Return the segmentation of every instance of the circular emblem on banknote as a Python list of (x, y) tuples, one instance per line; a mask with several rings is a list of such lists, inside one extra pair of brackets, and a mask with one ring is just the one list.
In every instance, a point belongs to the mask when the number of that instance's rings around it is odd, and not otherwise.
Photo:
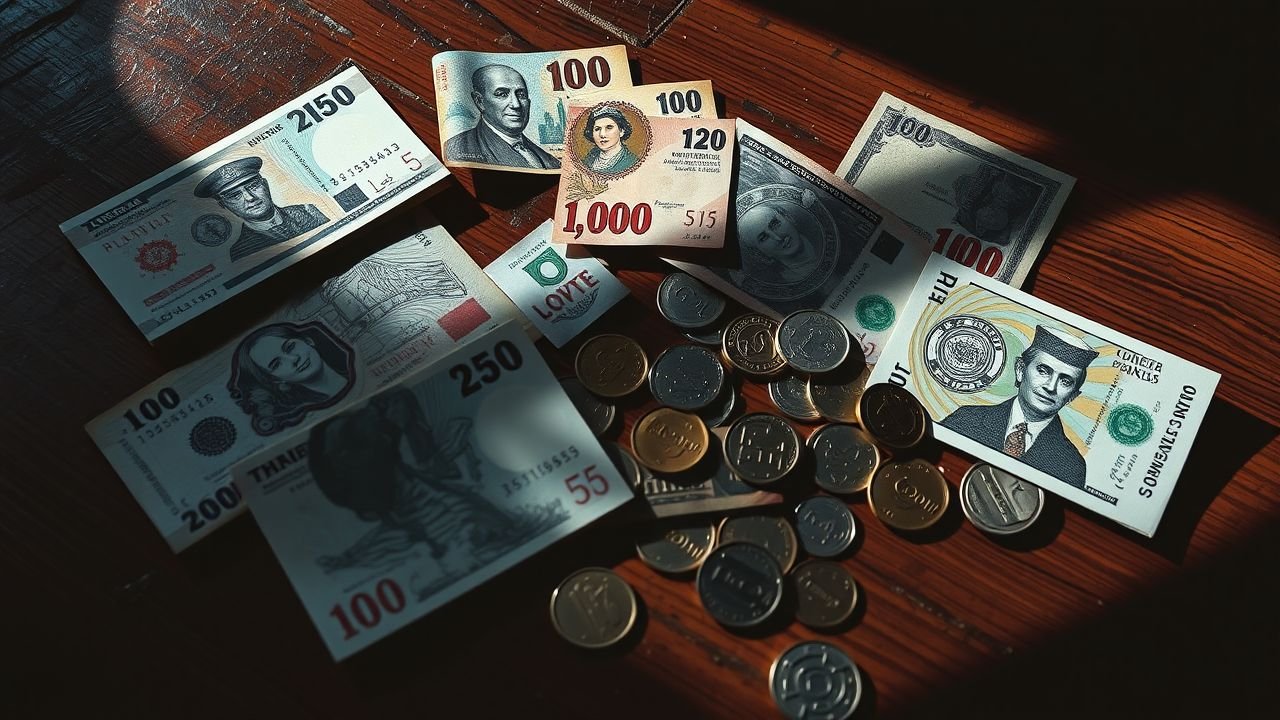
[(882, 331), (891, 327), (895, 319), (895, 312), (892, 303), (882, 295), (868, 295), (858, 300), (855, 311), (858, 322), (871, 331)]
[(228, 240), (231, 234), (231, 223), (222, 215), (214, 213), (210, 213), (199, 216), (191, 225), (191, 234), (194, 241), (206, 247), (215, 247), (219, 246)]
[(1112, 409), (1107, 418), (1107, 427), (1109, 435), (1118, 443), (1128, 446), (1137, 446), (1145, 442), (1153, 434), (1154, 424), (1151, 415), (1142, 407), (1132, 404), (1123, 404)]
[(840, 251), (840, 237), (835, 218), (812, 189), (803, 185), (772, 183), (741, 191), (735, 198), (740, 269), (728, 271), (730, 281), (751, 296), (763, 301), (797, 301), (796, 308), (820, 306), (833, 289), (830, 285)]
[(138, 250), (135, 260), (141, 270), (153, 273), (157, 273), (168, 270), (177, 264), (178, 256), (177, 245), (166, 239), (145, 242)]
[(201, 420), (194, 425), (189, 436), (189, 442), (192, 449), (200, 455), (209, 456), (215, 456), (224, 453), (234, 445), (236, 438), (236, 427), (229, 419), (219, 416), (213, 416)]
[(929, 330), (924, 343), (924, 358), (926, 367), (935, 380), (952, 392), (967, 393), (979, 392), (989, 386), (1000, 376), (1006, 361), (1006, 346), (999, 329), (987, 320), (972, 315), (954, 315), (937, 323)]
[(633, 172), (643, 164), (652, 147), (652, 128), (644, 113), (632, 104), (621, 101), (607, 101), (595, 105), (578, 114), (566, 136), (568, 143), (566, 154), (574, 164), (591, 175), (606, 179), (620, 178)]

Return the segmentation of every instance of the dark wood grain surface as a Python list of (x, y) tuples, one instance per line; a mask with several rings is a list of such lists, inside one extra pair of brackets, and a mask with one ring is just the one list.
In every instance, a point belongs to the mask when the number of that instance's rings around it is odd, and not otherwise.
[[(1130, 10), (929, 8), (905, 3), (856, 4), (841, 21), (825, 3), (712, 0), (529, 1), (276, 0), (265, 2), (13, 0), (0, 3), (0, 360), (5, 408), (0, 427), (0, 717), (776, 717), (765, 682), (774, 657), (797, 639), (823, 637), (851, 653), (868, 684), (859, 717), (1256, 716), (1268, 714), (1278, 655), (1280, 418), (1280, 221), (1277, 217), (1276, 11), (1162, 3)], [(333, 663), (251, 517), (245, 516), (179, 557), (172, 554), (82, 428), (85, 422), (165, 372), (228, 340), (250, 306), (238, 302), (157, 347), (148, 345), (57, 228), (59, 223), (210, 144), (354, 61), (430, 148), (440, 148), (429, 58), (445, 49), (522, 51), (605, 45), (626, 42), (636, 84), (710, 78), (725, 117), (742, 117), (833, 169), (883, 90), (1079, 179), (1029, 287), (1035, 295), (1221, 372), (1223, 378), (1157, 537), (1145, 540), (1085, 511), (1054, 502), (1032, 535), (1000, 544), (977, 532), (954, 506), (932, 534), (912, 540), (890, 532), (855, 502), (863, 539), (846, 563), (863, 595), (852, 626), (821, 637), (786, 618), (752, 633), (727, 632), (702, 611), (690, 580), (661, 577), (634, 558), (634, 528), (618, 520), (590, 528), (340, 665)], [(328, 253), (255, 289), (254, 303), (278, 299), (437, 216), (482, 266), (552, 214), (555, 179), (458, 170), (445, 191), (384, 219)], [(550, 591), (567, 573), (586, 564), (614, 567), (642, 597), (641, 623), (622, 647), (580, 652), (557, 637), (546, 613)], [(604, 253), (633, 292), (601, 324), (633, 333), (652, 355), (681, 337), (656, 314), (653, 292), (666, 269), (647, 252)], [(972, 461), (942, 447), (925, 448), (954, 484)], [(554, 370), (568, 370), (575, 344), (561, 352), (539, 343)], [(749, 406), (770, 408), (761, 386), (746, 385)], [(627, 404), (622, 435), (646, 405)]]

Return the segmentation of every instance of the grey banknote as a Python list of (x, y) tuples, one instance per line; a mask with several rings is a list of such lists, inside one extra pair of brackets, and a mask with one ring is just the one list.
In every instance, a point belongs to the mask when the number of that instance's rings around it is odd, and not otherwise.
[(226, 138), (148, 180), (63, 223), (60, 227), (146, 338), (151, 342), (252, 286), (336, 242), (449, 175), (447, 170), (383, 99), (357, 67), (347, 69)]
[(165, 375), (85, 425), (90, 435), (171, 547), (179, 552), (244, 510), (239, 495), (230, 482), (231, 465), (291, 431), (330, 414), (338, 404), (380, 388), (500, 323), (519, 316), (514, 306), (442, 227), (432, 227), (385, 248), (287, 305), (234, 341), (205, 358)]
[(632, 499), (632, 492), (518, 323), (511, 322), (442, 357), (437, 363), (236, 465), (232, 475), (334, 659), (341, 659), (390, 634)]
[(838, 167), (836, 174), (929, 236), (936, 252), (1015, 287), (1020, 287), (1037, 260), (1050, 231), (1076, 179), (1017, 154), (948, 121), (928, 113), (884, 92)]

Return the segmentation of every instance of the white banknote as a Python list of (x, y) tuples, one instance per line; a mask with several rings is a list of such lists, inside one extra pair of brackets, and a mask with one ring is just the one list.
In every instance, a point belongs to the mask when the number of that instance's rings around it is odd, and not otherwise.
[(890, 382), (905, 387), (921, 401), (938, 439), (1149, 537), (1155, 532), (1220, 378), (1219, 374), (1017, 290), (936, 254), (925, 268), (896, 332), (872, 373), (868, 384)]
[(633, 494), (518, 323), (509, 323), (444, 356), (432, 366), (238, 464), (232, 471), (257, 521), (335, 660), (341, 659), (390, 634), (627, 502)]
[(146, 338), (151, 342), (252, 286), (336, 242), (444, 178), (449, 173), (356, 67), (349, 68), (230, 136), (152, 178), (63, 223), (60, 227)]
[(339, 403), (370, 393), (504, 321), (518, 318), (517, 310), (443, 227), (432, 227), (389, 246), (300, 297), (210, 356), (168, 373), (85, 425), (88, 432), (174, 551), (184, 549), (244, 510), (237, 492), (230, 482), (231, 465), (301, 426), (331, 414)]
[(835, 173), (930, 237), (935, 251), (1015, 287), (1020, 287), (1037, 260), (1050, 231), (1076, 179), (1013, 152), (958, 126), (883, 92)]

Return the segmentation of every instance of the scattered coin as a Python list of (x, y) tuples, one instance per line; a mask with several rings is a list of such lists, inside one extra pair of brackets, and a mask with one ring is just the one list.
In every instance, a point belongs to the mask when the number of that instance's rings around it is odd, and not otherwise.
[(741, 396), (732, 383), (726, 381), (719, 397), (706, 407), (697, 412), (704, 420), (709, 427), (716, 427), (724, 425), (734, 414), (741, 403)]
[(722, 347), (722, 351), (730, 365), (749, 375), (760, 376), (770, 376), (779, 372), (786, 366), (785, 360), (777, 351), (774, 339), (778, 323), (768, 316), (757, 313), (748, 313), (732, 320), (726, 327)]
[(631, 452), (621, 445), (613, 441), (603, 441), (601, 445), (613, 462), (615, 466), (633, 489), (638, 488), (642, 481), (641, 467)]
[(809, 400), (820, 415), (828, 421), (849, 423), (857, 421), (857, 408), (873, 366), (862, 364), (857, 366), (843, 366), (835, 371), (821, 376), (812, 376), (808, 378), (806, 387)]
[(640, 493), (649, 505), (653, 515), (659, 518), (725, 511), (776, 504), (783, 500), (782, 495), (751, 486), (734, 477), (723, 457), (721, 445), (728, 428), (712, 428), (707, 461), (677, 479), (656, 477), (648, 472), (643, 472)]
[(832, 644), (820, 641), (806, 641), (797, 644), (783, 652), (775, 661), (769, 672), (770, 692), (784, 715), (792, 720), (845, 720), (853, 714), (861, 699), (862, 686), (860, 672), (849, 656)]
[(768, 389), (770, 398), (780, 411), (792, 418), (804, 422), (810, 422), (818, 420), (820, 415), (809, 399), (806, 387), (807, 383), (806, 379), (796, 375), (787, 375), (768, 383)]
[(603, 397), (622, 397), (639, 388), (644, 382), (648, 369), (648, 359), (642, 348), (634, 339), (618, 334), (606, 333), (589, 338), (580, 348), (575, 358), (575, 367), (578, 378), (588, 390)]
[(731, 470), (739, 477), (748, 482), (764, 484), (774, 482), (786, 476), (796, 465), (799, 458), (801, 445), (798, 435), (792, 426), (779, 416), (769, 413), (758, 412), (744, 415), (732, 423), (724, 447), (725, 457)]
[(665, 277), (658, 287), (657, 304), (660, 313), (670, 322), (680, 328), (704, 328), (716, 321), (723, 312), (727, 304), (725, 297), (685, 272), (673, 272)]
[(814, 453), (814, 480), (819, 487), (829, 492), (840, 494), (849, 494), (864, 491), (881, 462), (880, 452), (872, 439), (863, 431), (852, 425), (844, 423), (831, 423), (818, 428), (808, 439), (807, 443)]
[(655, 399), (661, 404), (681, 410), (691, 411), (705, 408), (718, 398), (725, 385), (725, 371), (723, 366), (712, 352), (700, 346), (691, 344), (677, 344), (666, 349), (654, 360), (649, 375), (649, 387)]
[(994, 534), (1005, 535), (1017, 533), (1032, 525), (1038, 518), (1044, 505), (1044, 494), (1042, 489), (1003, 470), (986, 463), (978, 463), (969, 468), (961, 480), (959, 491), (962, 509), (966, 517), (981, 530)]
[(614, 405), (604, 402), (591, 392), (576, 378), (561, 378), (559, 381), (571, 401), (586, 422), (591, 431), (598, 437), (602, 436), (612, 425), (616, 416), (616, 409)]
[(888, 446), (901, 449), (913, 446), (923, 438), (927, 427), (927, 418), (920, 402), (906, 389), (890, 383), (877, 383), (866, 388), (858, 404), (859, 423), (874, 437)]
[(776, 350), (792, 368), (801, 373), (812, 374), (829, 372), (838, 368), (848, 356), (851, 348), (851, 340), (843, 324), (834, 317), (820, 310), (805, 309), (791, 313), (780, 322), (775, 334)]
[(684, 336), (695, 342), (720, 348), (723, 344), (725, 329), (725, 324), (719, 323), (714, 325), (703, 328), (689, 329), (683, 331)]
[(920, 530), (930, 527), (942, 517), (949, 503), (949, 488), (938, 468), (921, 459), (913, 459), (905, 462), (891, 462), (882, 466), (873, 477), (868, 489), (868, 500), (874, 514), (887, 525), (896, 529), (908, 531)]
[(717, 547), (706, 559), (699, 570), (695, 582), (701, 602), (709, 614), (721, 624), (732, 627), (748, 627), (760, 624), (773, 614), (780, 604), (783, 593), (783, 573), (771, 555), (760, 547), (749, 543), (736, 542)]
[(677, 527), (661, 525), (652, 527), (636, 544), (638, 556), (644, 563), (661, 572), (673, 574), (688, 572), (700, 566), (717, 544), (717, 527), (712, 523), (701, 524)]
[(822, 629), (837, 627), (851, 616), (857, 604), (857, 586), (851, 574), (840, 563), (827, 560), (810, 559), (800, 564), (789, 574), (796, 593), (796, 619), (806, 626)]
[(586, 648), (601, 648), (611, 646), (624, 638), (634, 625), (637, 615), (638, 605), (636, 596), (630, 585), (613, 571), (604, 568), (588, 567), (571, 574), (552, 592), (550, 609), (552, 622), (558, 633), (571, 643)]
[(693, 467), (704, 457), (708, 446), (708, 429), (702, 420), (696, 415), (665, 407), (658, 407), (640, 418), (633, 427), (631, 445), (636, 458), (644, 465), (660, 473), (678, 473)]
[(809, 554), (823, 558), (836, 557), (849, 548), (856, 534), (856, 526), (853, 514), (845, 503), (833, 497), (822, 495), (815, 495), (800, 502), (795, 509), (796, 521), (796, 531), (802, 545)]
[(793, 566), (798, 554), (798, 544), (795, 532), (790, 524), (785, 518), (760, 515), (745, 515), (727, 518), (721, 522), (719, 530), (720, 544), (746, 542), (762, 548), (770, 554), (784, 574)]

